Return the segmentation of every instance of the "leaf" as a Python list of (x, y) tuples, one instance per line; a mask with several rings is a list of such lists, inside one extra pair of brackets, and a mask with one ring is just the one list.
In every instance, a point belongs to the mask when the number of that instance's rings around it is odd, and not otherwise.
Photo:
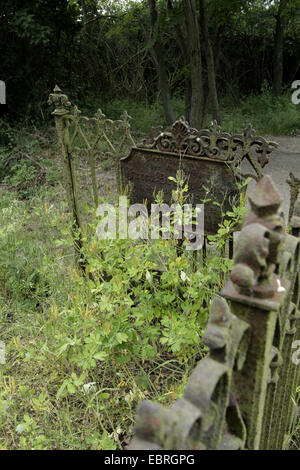
[(19, 434), (21, 434), (26, 428), (26, 427), (25, 423), (23, 423), (19, 424), (16, 428), (16, 432)]
[(107, 359), (108, 355), (106, 352), (102, 351), (101, 351), (97, 353), (92, 357), (95, 358), (96, 360), (105, 361)]
[(66, 241), (64, 240), (55, 240), (54, 242), (56, 246), (57, 247), (58, 247), (62, 246), (66, 244)]
[(67, 385), (67, 389), (70, 394), (74, 394), (76, 391), (76, 390), (73, 384), (72, 383), (68, 383)]
[(64, 382), (63, 383), (57, 392), (56, 397), (57, 400), (61, 399), (60, 398), (64, 393), (66, 386), (66, 381)]
[(166, 344), (168, 342), (168, 338), (167, 337), (163, 337), (160, 339), (160, 343), (162, 344)]
[(116, 334), (116, 339), (119, 344), (121, 344), (127, 341), (128, 339), (128, 338), (127, 334), (119, 332), (119, 333)]

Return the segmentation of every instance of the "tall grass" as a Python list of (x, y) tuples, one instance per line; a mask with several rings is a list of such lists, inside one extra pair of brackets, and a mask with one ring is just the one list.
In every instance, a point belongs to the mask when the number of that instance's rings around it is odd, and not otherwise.
[[(290, 90), (287, 90), (281, 97), (275, 98), (271, 94), (270, 90), (266, 89), (261, 94), (242, 97), (238, 103), (234, 103), (229, 97), (221, 97), (220, 102), (221, 123), (223, 130), (232, 133), (240, 133), (250, 122), (259, 135), (272, 135), (276, 136), (285, 135), (294, 135), (296, 129), (300, 127), (300, 107), (292, 103)], [(107, 116), (112, 119), (118, 119), (125, 108), (132, 117), (132, 129), (138, 133), (143, 134), (149, 134), (152, 127), (156, 127), (160, 125), (166, 126), (162, 105), (158, 102), (151, 105), (135, 102), (130, 99), (116, 99), (106, 103), (97, 103), (104, 111)], [(184, 98), (177, 97), (172, 99), (172, 102), (176, 119), (185, 113)], [(211, 122), (212, 116), (208, 109), (205, 121), (205, 127)], [(94, 112), (95, 108), (93, 110), (90, 108), (86, 111)]]

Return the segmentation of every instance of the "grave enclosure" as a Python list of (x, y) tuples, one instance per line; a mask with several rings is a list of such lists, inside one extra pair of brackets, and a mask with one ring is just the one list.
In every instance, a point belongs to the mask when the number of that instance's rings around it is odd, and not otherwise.
[[(183, 117), (148, 143), (146, 138), (141, 144), (136, 145), (130, 131), (130, 117), (125, 110), (120, 120), (114, 121), (107, 119), (100, 109), (93, 118), (83, 117), (76, 106), (72, 109), (67, 96), (56, 86), (48, 102), (55, 105), (54, 116), (64, 164), (66, 184), (70, 208), (78, 227), (82, 228), (78, 198), (77, 176), (74, 165), (75, 155), (85, 156), (89, 166), (94, 204), (98, 206), (98, 184), (96, 174), (96, 160), (103, 159), (108, 155), (113, 158), (116, 174), (117, 189), (120, 194), (125, 187), (130, 187), (130, 200), (132, 204), (147, 201), (148, 206), (155, 201), (155, 195), (162, 190), (165, 203), (170, 203), (172, 192), (176, 187), (169, 177), (175, 178), (177, 172), (180, 168), (187, 179), (189, 197), (192, 204), (201, 204), (205, 199), (204, 229), (206, 235), (212, 235), (216, 233), (223, 214), (239, 203), (240, 191), (238, 184), (250, 177), (258, 181), (262, 176), (261, 170), (268, 162), (268, 156), (278, 145), (274, 142), (269, 142), (262, 137), (256, 135), (250, 124), (241, 134), (232, 135), (223, 131), (215, 121), (207, 129), (197, 130), (190, 127)], [(118, 145), (114, 142), (118, 132)], [(103, 152), (103, 143), (108, 148)]]
[[(48, 102), (55, 105), (54, 115), (63, 159), (69, 206), (74, 220), (74, 233), (82, 224), (78, 195), (77, 176), (74, 165), (75, 152), (84, 154), (88, 162), (95, 206), (98, 202), (96, 170), (96, 158), (102, 158), (101, 142), (105, 142), (115, 162), (117, 187), (120, 192), (127, 183), (131, 185), (131, 203), (153, 202), (156, 192), (163, 190), (167, 204), (175, 187), (169, 176), (175, 177), (180, 167), (186, 175), (193, 204), (201, 203), (202, 199), (215, 199), (226, 213), (239, 196), (237, 184), (250, 175), (257, 181), (257, 186), (249, 199), (251, 208), (246, 217), (235, 248), (234, 265), (230, 278), (221, 293), (212, 302), (209, 321), (202, 340), (209, 347), (209, 354), (199, 362), (189, 380), (182, 397), (169, 408), (147, 401), (138, 407), (134, 436), (128, 448), (153, 450), (216, 449), (282, 449), (287, 447), (298, 416), (298, 401), (295, 393), (300, 384), (300, 366), (292, 361), (294, 341), (300, 340), (300, 278), (299, 267), (300, 201), (296, 201), (299, 190), (295, 191), (290, 214), (291, 233), (286, 233), (286, 227), (280, 211), (280, 197), (269, 176), (263, 177), (259, 166), (264, 167), (276, 144), (254, 134), (250, 125), (242, 134), (232, 135), (225, 132), (214, 122), (207, 130), (194, 130), (181, 118), (151, 141), (136, 145), (130, 131), (129, 116), (125, 112), (120, 120), (114, 122), (106, 118), (100, 110), (93, 119), (82, 117), (76, 107), (71, 111), (69, 99), (56, 87)], [(222, 215), (219, 207), (210, 201), (205, 208), (205, 235), (216, 233)], [(120, 132), (120, 144), (114, 145), (113, 131)], [(81, 247), (76, 239), (75, 248), (79, 255)], [(86, 134), (87, 126), (91, 126), (92, 131)], [(76, 144), (79, 137), (84, 144)], [(295, 188), (292, 176), (291, 187)]]

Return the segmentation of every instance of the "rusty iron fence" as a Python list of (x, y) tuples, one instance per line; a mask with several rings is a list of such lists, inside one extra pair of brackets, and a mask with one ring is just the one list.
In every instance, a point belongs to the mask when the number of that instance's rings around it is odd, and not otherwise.
[(250, 207), (237, 241), (233, 268), (229, 280), (219, 296), (215, 297), (211, 304), (209, 321), (202, 340), (209, 348), (209, 354), (200, 361), (190, 376), (182, 397), (174, 402), (170, 409), (152, 401), (143, 401), (138, 408), (134, 433), (129, 449), (164, 450), (246, 449), (251, 450), (266, 449), (271, 450), (288, 448), (299, 414), (299, 401), (296, 391), (300, 384), (300, 365), (294, 348), (300, 341), (300, 274), (299, 270), (300, 200), (296, 202), (293, 216), (290, 221), (291, 233), (287, 233), (280, 208), (281, 199), (270, 177), (264, 176), (249, 197)]
[[(97, 208), (99, 198), (98, 193), (98, 186), (96, 170), (96, 164), (97, 160), (100, 162), (110, 157), (113, 159), (116, 175), (117, 190), (121, 192), (120, 158), (126, 155), (135, 144), (130, 128), (130, 117), (125, 110), (120, 118), (114, 121), (107, 118), (100, 108), (94, 116), (90, 118), (82, 115), (81, 111), (75, 106), (71, 107), (71, 103), (68, 98), (57, 85), (52, 92), (47, 104), (56, 106), (52, 114), (55, 118), (57, 132), (66, 171), (70, 176), (67, 180), (72, 179), (75, 192), (77, 191), (74, 164), (76, 157), (80, 158), (83, 164), (87, 164), (90, 174), (90, 182), (92, 186), (93, 200)], [(80, 171), (84, 170), (82, 165)]]
[[(83, 116), (77, 106), (72, 107), (67, 95), (56, 85), (48, 100), (48, 105), (54, 105), (56, 109), (51, 113), (54, 117), (63, 164), (64, 180), (69, 209), (73, 220), (72, 232), (74, 243), (76, 261), (79, 268), (84, 271), (86, 262), (83, 258), (82, 246), (83, 218), (81, 206), (79, 198), (80, 188), (79, 182), (83, 179), (87, 180), (85, 191), (91, 187), (93, 205), (97, 208), (99, 200), (97, 168), (106, 158), (112, 158), (115, 170), (117, 191), (121, 192), (122, 184), (120, 166), (120, 158), (128, 153), (129, 149), (135, 145), (130, 129), (130, 117), (125, 110), (120, 120), (113, 121), (107, 118), (99, 108), (94, 117), (90, 118)], [(89, 178), (85, 178), (87, 171), (90, 175)]]

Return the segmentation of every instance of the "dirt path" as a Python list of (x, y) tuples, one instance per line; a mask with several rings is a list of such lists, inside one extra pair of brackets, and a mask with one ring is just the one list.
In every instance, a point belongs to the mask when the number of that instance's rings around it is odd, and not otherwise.
[[(289, 186), (286, 182), (291, 171), (296, 177), (300, 178), (300, 137), (295, 137), (281, 136), (283, 137), (266, 136), (267, 139), (278, 143), (279, 147), (269, 156), (269, 162), (263, 170), (263, 173), (271, 175), (280, 193), (284, 199), (283, 208), (286, 214), (288, 213), (290, 192), (289, 194)], [(253, 188), (249, 187), (249, 191)]]

